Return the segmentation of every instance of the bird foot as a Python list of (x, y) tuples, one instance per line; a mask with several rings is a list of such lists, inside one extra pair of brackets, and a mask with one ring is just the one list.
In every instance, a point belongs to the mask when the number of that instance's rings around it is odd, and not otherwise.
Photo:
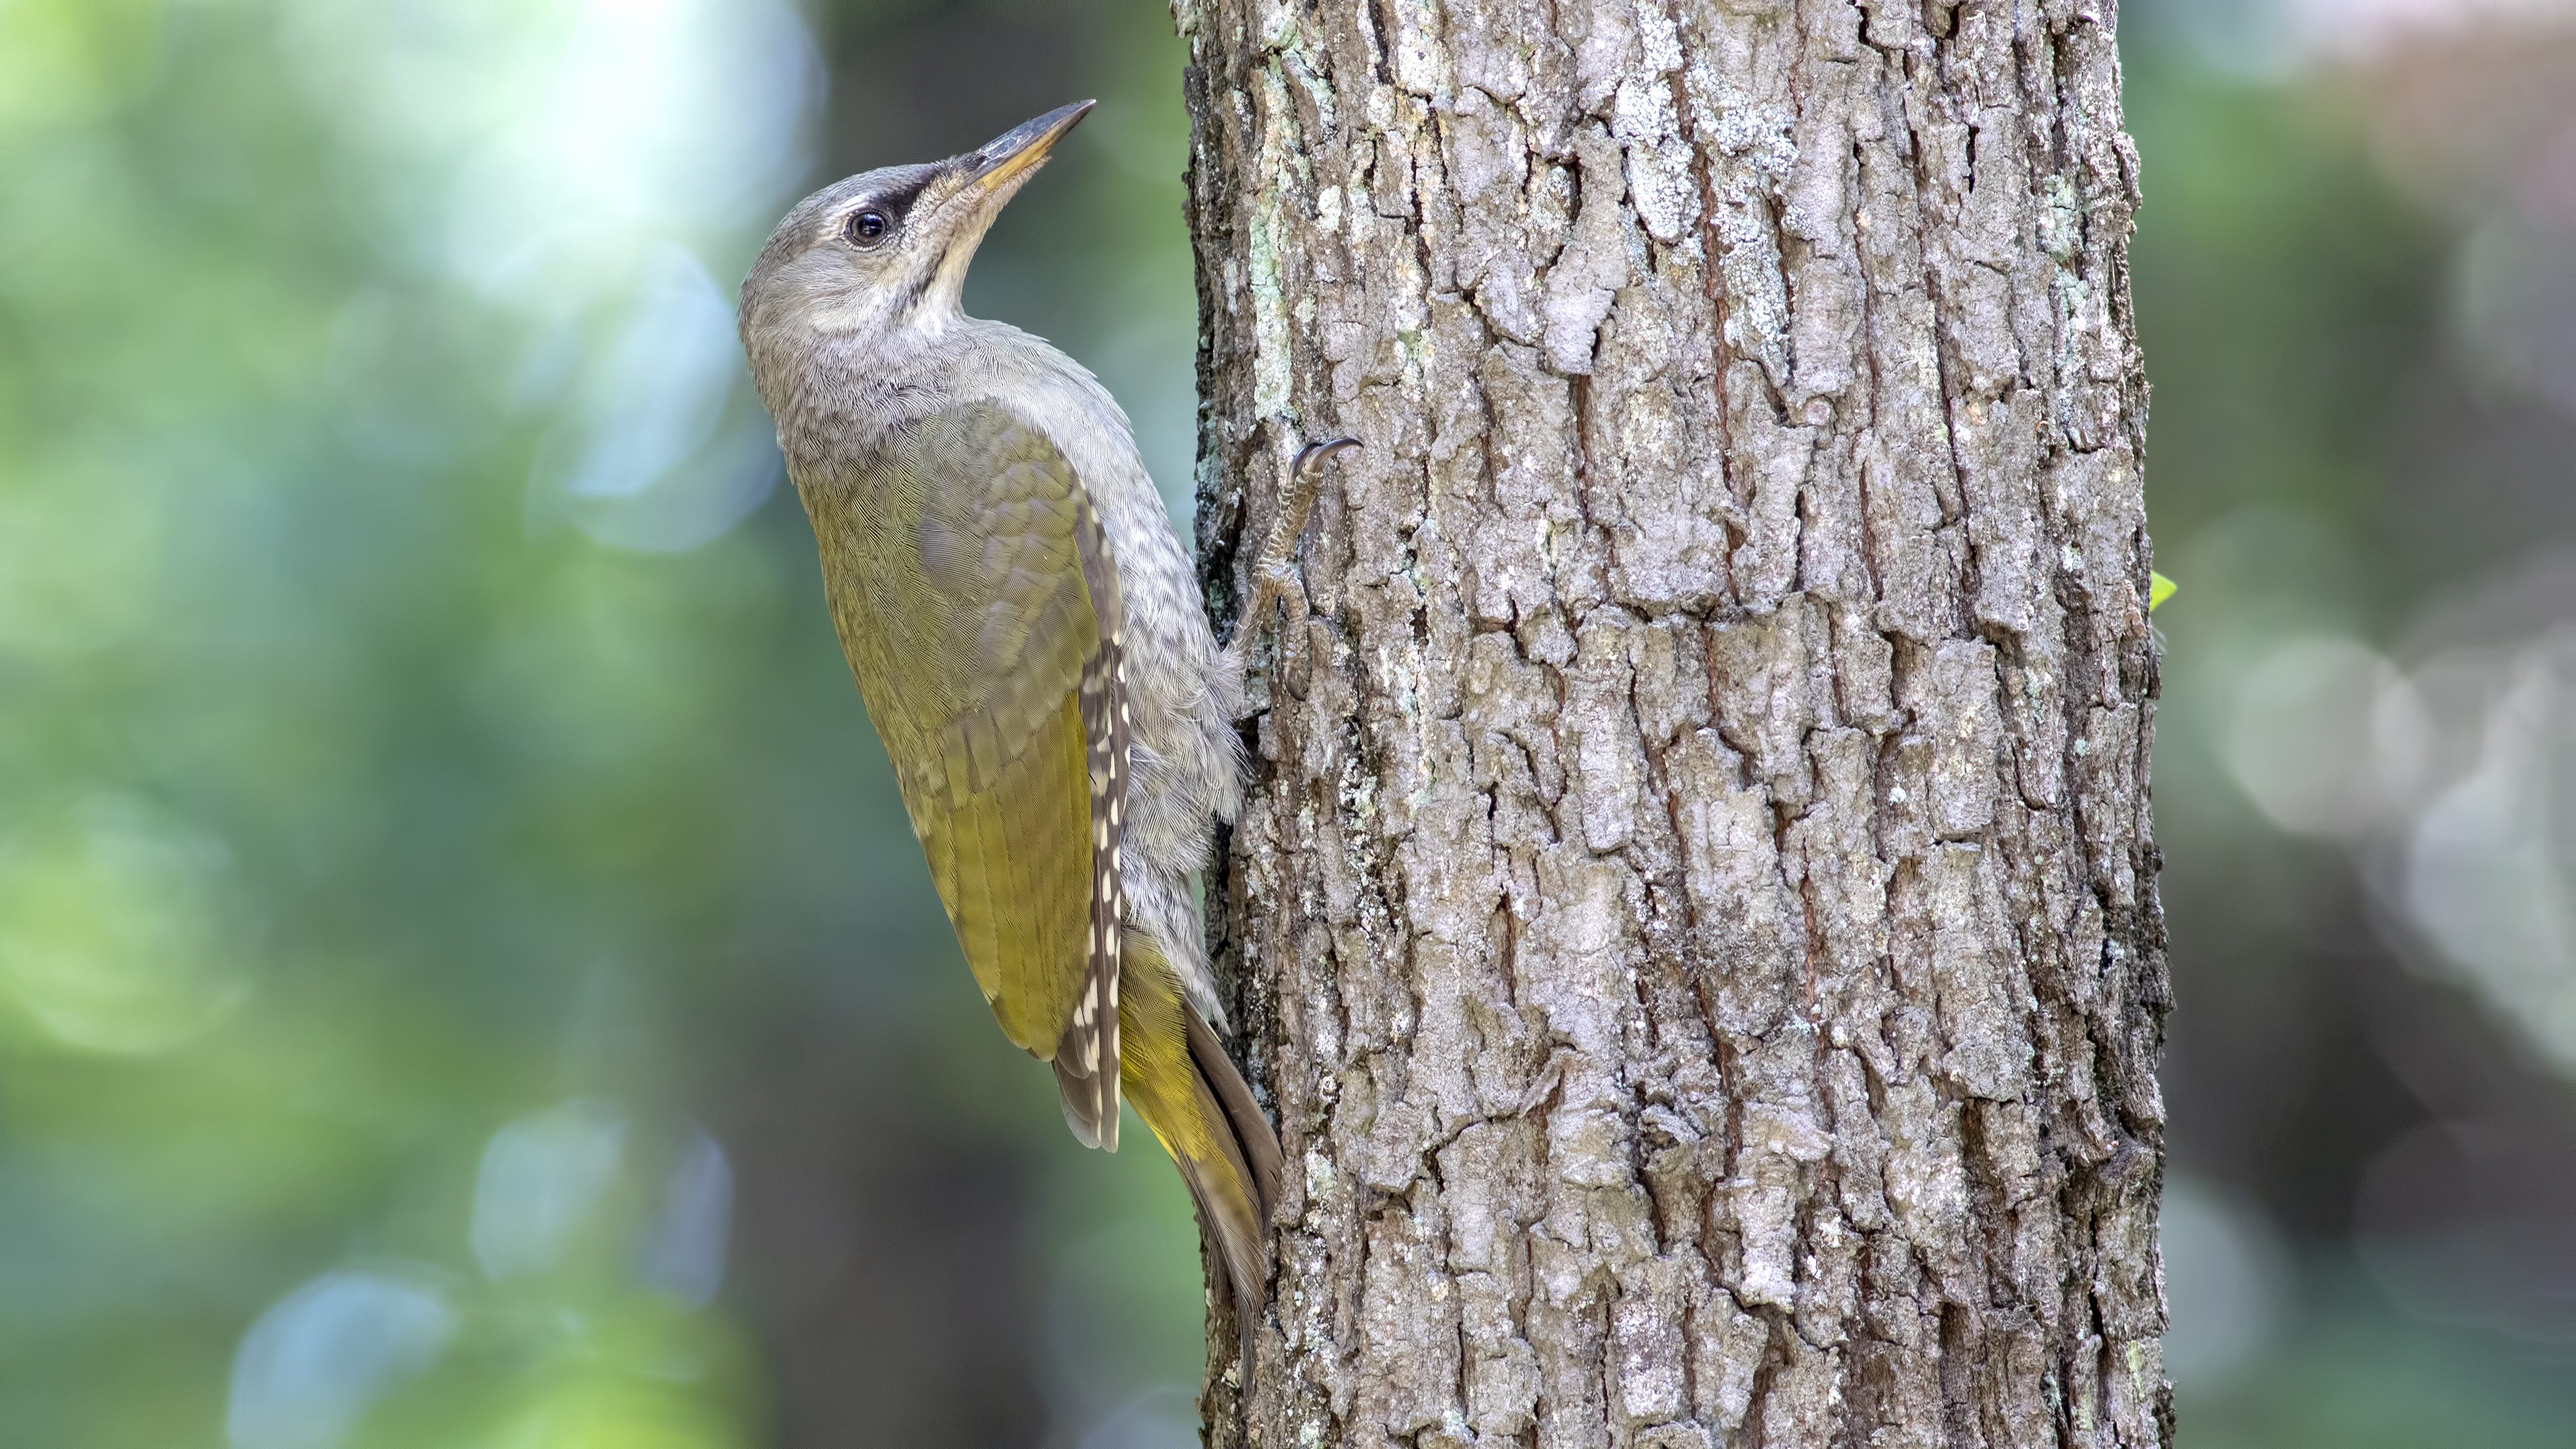
[(1293, 590), (1302, 598), (1302, 588), (1290, 564), (1320, 490), (1324, 467), (1345, 452), (1362, 447), (1356, 439), (1345, 437), (1307, 445), (1297, 454), (1271, 530), (1251, 570), (1252, 595), (1227, 646), (1230, 668), (1241, 678), (1253, 644), (1277, 604)]

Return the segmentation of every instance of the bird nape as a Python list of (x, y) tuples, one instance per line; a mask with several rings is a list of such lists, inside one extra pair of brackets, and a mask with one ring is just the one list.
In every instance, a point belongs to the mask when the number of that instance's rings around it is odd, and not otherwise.
[(1340, 439), (1301, 452), (1254, 576), (1256, 594), (1230, 649), (1217, 646), (1190, 567), (1119, 408), (1091, 374), (1044, 340), (960, 310), (963, 278), (985, 230), (1093, 103), (1083, 101), (1040, 116), (963, 156), (853, 175), (805, 198), (778, 224), (741, 289), (740, 336), (814, 530), (834, 623), (968, 965), (1008, 1039), (1054, 1067), (1066, 1121), (1082, 1142), (1114, 1151), (1123, 1097), (1174, 1159), (1225, 1265), (1247, 1360), (1267, 1292), (1267, 1219), (1280, 1187), (1278, 1139), (1215, 1033), (1225, 1019), (1202, 943), (1189, 878), (1208, 862), (1214, 825), (1240, 803), (1243, 650), (1280, 586), (1323, 466), (1352, 442)]

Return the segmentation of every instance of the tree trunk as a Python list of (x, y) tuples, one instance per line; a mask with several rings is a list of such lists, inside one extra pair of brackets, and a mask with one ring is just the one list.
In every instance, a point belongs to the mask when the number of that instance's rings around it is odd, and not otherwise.
[(2156, 682), (2140, 463), (2145, 404), (2123, 265), (2137, 172), (2121, 123), (2111, 0), (1182, 0), (1202, 329), (1201, 546), (1213, 599), (1240, 597), (1236, 541), (1268, 526), (1285, 460), (1301, 440), (1357, 435), (1302, 553), (1307, 600), (1259, 657), (1256, 779), (1212, 894), (1211, 929), (1241, 979), (1245, 1058), (1278, 1114), (1288, 1165), (1273, 1310), (1241, 1393), (1228, 1318), (1213, 1314), (1206, 1413), (1215, 1445), (2163, 1445), (2171, 1438), (2156, 1227), (2164, 1132), (2156, 1071), (2167, 985), (2146, 784)]

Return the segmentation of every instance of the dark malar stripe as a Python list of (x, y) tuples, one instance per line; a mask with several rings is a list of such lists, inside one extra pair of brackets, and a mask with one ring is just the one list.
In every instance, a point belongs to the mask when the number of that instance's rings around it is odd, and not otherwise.
[[(897, 304), (896, 313), (904, 325), (909, 325), (913, 314), (936, 279), (940, 268), (934, 267), (920, 275)], [(944, 267), (945, 257), (944, 253), (941, 260)]]

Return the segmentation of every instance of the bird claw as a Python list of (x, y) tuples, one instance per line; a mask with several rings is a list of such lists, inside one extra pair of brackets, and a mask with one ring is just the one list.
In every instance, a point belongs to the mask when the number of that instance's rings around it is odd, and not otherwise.
[(1253, 596), (1240, 617), (1227, 649), (1236, 675), (1240, 677), (1253, 642), (1286, 591), (1298, 585), (1289, 565), (1321, 487), (1323, 470), (1333, 460), (1362, 446), (1355, 438), (1343, 437), (1305, 445), (1294, 458), (1278, 515), (1250, 573)]
[(1301, 481), (1319, 480), (1321, 467), (1344, 452), (1358, 450), (1362, 446), (1356, 438), (1342, 437), (1307, 445), (1300, 450), (1292, 466), (1292, 474)]

